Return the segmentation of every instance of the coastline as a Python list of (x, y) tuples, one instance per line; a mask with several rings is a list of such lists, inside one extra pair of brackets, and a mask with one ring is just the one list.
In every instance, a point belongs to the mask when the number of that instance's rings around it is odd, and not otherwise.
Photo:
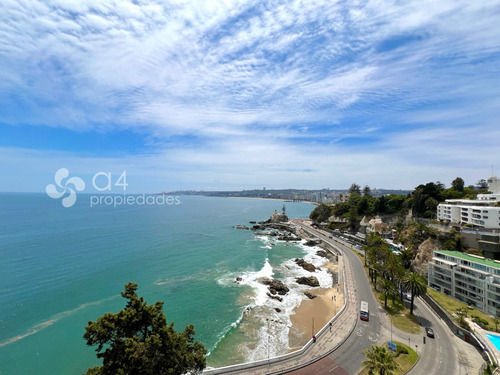
[[(328, 323), (341, 308), (344, 300), (343, 288), (334, 285), (330, 288), (313, 288), (306, 290), (317, 296), (316, 298), (303, 300), (298, 307), (295, 308), (290, 318), (292, 325), (289, 332), (289, 338), (290, 352), (299, 349), (304, 345)], [(336, 271), (339, 265), (329, 262), (321, 266), (321, 268), (327, 268)]]

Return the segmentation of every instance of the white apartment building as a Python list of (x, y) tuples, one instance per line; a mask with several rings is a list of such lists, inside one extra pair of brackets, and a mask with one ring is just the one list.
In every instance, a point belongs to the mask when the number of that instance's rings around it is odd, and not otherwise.
[(487, 314), (500, 317), (500, 262), (484, 258), (455, 251), (438, 250), (440, 251), (434, 251), (433, 259), (428, 264), (428, 286), (442, 293), (450, 296), (469, 305), (477, 308)]
[(500, 228), (500, 179), (494, 175), (487, 179), (489, 190), (492, 194), (479, 194), (476, 200), (462, 199), (448, 199), (444, 203), (440, 203), (437, 208), (437, 219), (456, 224), (470, 224), (474, 226), (486, 228)]

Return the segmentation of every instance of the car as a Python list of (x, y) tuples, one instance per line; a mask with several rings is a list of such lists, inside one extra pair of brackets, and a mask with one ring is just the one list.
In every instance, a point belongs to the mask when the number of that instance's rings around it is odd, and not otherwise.
[(405, 292), (404, 297), (407, 301), (411, 301), (412, 296), (411, 293), (406, 293)]
[(429, 327), (428, 327), (424, 330), (426, 330), (426, 333), (429, 338), (433, 338), (435, 337), (433, 329)]

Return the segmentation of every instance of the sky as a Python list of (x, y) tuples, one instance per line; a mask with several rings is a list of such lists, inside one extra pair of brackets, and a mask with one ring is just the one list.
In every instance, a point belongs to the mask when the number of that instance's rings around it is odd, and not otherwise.
[(373, 188), (412, 189), (423, 183), (441, 181), (448, 187), (458, 175), (470, 186), (500, 169), (500, 1), (427, 0), (339, 1), (235, 1), (1, 0), (0, 13), (0, 192), (43, 192), (61, 167), (93, 186), (91, 180), (105, 172), (113, 185), (125, 170), (129, 192), (154, 192), (184, 189), (207, 190), (237, 190), (259, 188), (347, 189), (352, 183)]

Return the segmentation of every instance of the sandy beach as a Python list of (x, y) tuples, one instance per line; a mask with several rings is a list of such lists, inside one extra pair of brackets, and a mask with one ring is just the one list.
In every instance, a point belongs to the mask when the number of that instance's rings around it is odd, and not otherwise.
[[(296, 308), (291, 316), (292, 325), (289, 335), (289, 346), (295, 350), (301, 347), (310, 340), (313, 334), (313, 329), (315, 334), (332, 319), (336, 313), (343, 305), (343, 288), (335, 285), (331, 288), (312, 288), (307, 291), (318, 296), (313, 299), (306, 299)], [(322, 266), (337, 271), (338, 264), (328, 263)]]

